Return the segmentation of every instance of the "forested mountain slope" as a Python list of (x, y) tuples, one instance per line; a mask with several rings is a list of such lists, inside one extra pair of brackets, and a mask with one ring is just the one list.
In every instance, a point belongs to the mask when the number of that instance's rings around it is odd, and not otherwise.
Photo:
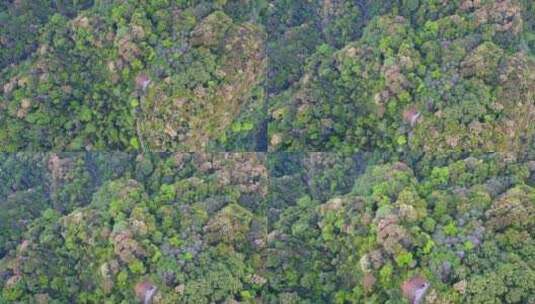
[(0, 303), (136, 303), (149, 293), (153, 303), (408, 303), (403, 286), (418, 278), (427, 284), (422, 303), (530, 303), (534, 300), (535, 162), (519, 160), (510, 154), (489, 154), (452, 160), (445, 165), (383, 160), (372, 154), (349, 155), (328, 153), (274, 153), (267, 156), (256, 153), (221, 154), (177, 153), (148, 155), (120, 153), (20, 154), (3, 155), (0, 205), (11, 212), (1, 214)]
[[(274, 199), (270, 201), (267, 265), (269, 290), (264, 303), (408, 303), (402, 287), (415, 277), (422, 278), (427, 285), (421, 303), (530, 303), (534, 302), (535, 204), (535, 162), (520, 163), (509, 155), (496, 154), (461, 159), (446, 166), (426, 166), (416, 170), (403, 162), (369, 163), (362, 175), (363, 159), (328, 153), (310, 153), (299, 155), (276, 157), (271, 167), (270, 194)], [(353, 180), (352, 186), (346, 185)]]
[(20, 0), (16, 1), (3, 1), (0, 5), (0, 70), (9, 65), (17, 63), (31, 55), (37, 47), (39, 32), (45, 25), (51, 16), (55, 14), (60, 14), (67, 17), (74, 17), (79, 11), (91, 7), (94, 1), (69, 1)]
[(322, 304), (535, 304), (535, 2), (529, 0), (7, 0), (0, 2), (0, 304), (133, 304)]
[[(535, 97), (535, 84), (533, 50), (533, 4), (528, 1), (505, 1), (410, 1), (386, 4), (380, 12), (371, 6), (365, 15), (370, 19), (358, 34), (334, 36), (344, 40), (331, 42), (311, 34), (304, 34), (307, 28), (316, 33), (317, 21), (312, 17), (285, 32), (283, 37), (299, 36), (302, 40), (300, 47), (309, 43), (303, 69), (284, 70), (276, 65), (270, 67), (274, 88), (269, 98), (270, 114), (269, 138), (272, 151), (376, 151), (410, 152), (429, 155), (457, 152), (488, 151), (510, 151), (522, 154), (533, 141), (533, 128)], [(323, 10), (334, 11), (338, 8), (343, 16), (350, 15), (341, 9), (348, 5), (345, 1), (323, 1)], [(277, 79), (289, 79), (287, 89), (279, 91), (276, 87), (285, 87)], [(275, 64), (281, 55), (275, 51)], [(355, 8), (357, 16), (365, 13)], [(309, 51), (315, 45), (315, 52)]]
[[(48, 21), (39, 26), (38, 34), (32, 35), (27, 45), (28, 51), (12, 64), (1, 71), (2, 91), (0, 98), (0, 142), (3, 151), (151, 150), (156, 151), (255, 150), (266, 141), (256, 129), (262, 129), (265, 117), (263, 83), (266, 66), (264, 46), (265, 30), (256, 20), (260, 9), (245, 1), (239, 11), (232, 2), (192, 1), (97, 1), (94, 5), (75, 16), (46, 12)], [(6, 31), (1, 37), (7, 44), (16, 44), (16, 35)], [(10, 4), (6, 13), (26, 9), (20, 4)], [(8, 14), (7, 19), (11, 26), (21, 23)], [(5, 57), (14, 57), (9, 53), (15, 50), (11, 47), (1, 52)], [(45, 10), (35, 3), (36, 10)]]
[[(139, 300), (140, 284), (146, 283), (158, 288), (152, 303), (212, 303), (235, 299), (250, 301), (260, 298), (260, 292), (266, 281), (264, 271), (264, 249), (266, 245), (266, 220), (264, 216), (265, 200), (267, 193), (267, 173), (264, 156), (260, 154), (181, 154), (137, 155), (121, 153), (89, 153), (59, 154), (49, 153), (30, 156), (26, 154), (2, 155), (3, 186), (0, 201), (0, 207), (10, 212), (1, 214), (0, 283), (0, 303), (134, 303)], [(28, 179), (26, 170), (31, 170), (35, 174)]]

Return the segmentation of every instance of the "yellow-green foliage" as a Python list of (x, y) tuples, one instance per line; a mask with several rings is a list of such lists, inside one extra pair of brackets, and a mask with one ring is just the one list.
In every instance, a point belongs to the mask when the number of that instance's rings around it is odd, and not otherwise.
[[(161, 303), (209, 303), (246, 297), (257, 301), (266, 282), (262, 259), (266, 241), (266, 223), (261, 202), (265, 199), (266, 175), (262, 157), (258, 155), (190, 154), (139, 155), (121, 160), (122, 153), (92, 154), (93, 164), (84, 168), (93, 171), (97, 184), (94, 189), (78, 189), (82, 191), (94, 192), (90, 201), (72, 210), (48, 208), (35, 218), (26, 218), (33, 223), (24, 229), (3, 231), (1, 237), (8, 237), (19, 246), (2, 246), (0, 262), (1, 284), (0, 302), (31, 302), (38, 297), (61, 303), (76, 302), (86, 303), (93, 302), (135, 302), (134, 286), (144, 280), (149, 280), (158, 287), (157, 297)], [(13, 176), (25, 168), (24, 157), (7, 155), (5, 160)], [(68, 163), (80, 153), (66, 155), (40, 154), (42, 163)], [(47, 172), (56, 168), (45, 168), (40, 181), (45, 188), (56, 181), (47, 179)], [(24, 209), (12, 214), (13, 221), (21, 220), (30, 213)], [(13, 198), (26, 208), (35, 208), (20, 198)], [(173, 173), (160, 182), (160, 172)], [(114, 171), (119, 176), (107, 177), (106, 170)], [(147, 162), (151, 162), (153, 170), (146, 172)], [(154, 191), (149, 190), (153, 183), (157, 184)], [(171, 170), (179, 166), (183, 171)], [(259, 205), (247, 203), (251, 199)], [(116, 170), (126, 165), (127, 170)]]
[[(0, 90), (0, 142), (2, 151), (43, 150), (81, 151), (86, 150), (141, 150), (198, 151), (226, 149), (231, 150), (256, 150), (258, 140), (252, 126), (260, 127), (265, 119), (262, 84), (265, 73), (264, 41), (266, 35), (260, 24), (243, 20), (249, 14), (257, 15), (263, 5), (251, 3), (240, 15), (232, 10), (233, 0), (225, 4), (209, 1), (193, 1), (109, 2), (75, 1), (68, 13), (66, 3), (53, 8), (41, 1), (32, 4), (26, 0), (0, 5), (0, 20), (7, 19), (10, 24), (6, 31), (2, 20), (0, 62), (2, 86)], [(15, 38), (13, 23), (24, 21), (41, 8), (44, 12), (38, 27), (23, 37)], [(143, 73), (150, 81), (144, 89), (137, 79)], [(232, 124), (246, 122), (252, 127), (234, 130)], [(16, 16), (1, 18), (7, 14), (21, 14), (19, 21)], [(10, 66), (4, 61), (17, 57)], [(86, 8), (77, 15), (70, 11)], [(18, 12), (33, 8), (27, 15)], [(55, 8), (65, 14), (53, 14)], [(21, 44), (11, 49), (11, 44)], [(22, 54), (10, 54), (17, 50)]]
[[(480, 158), (472, 157), (449, 162), (446, 166), (425, 166), (413, 171), (409, 165), (400, 162), (381, 165), (370, 164), (365, 173), (357, 177), (353, 190), (342, 195), (333, 190), (330, 198), (317, 202), (313, 196), (305, 196), (282, 207), (270, 226), (270, 254), (268, 258), (270, 292), (267, 297), (269, 303), (286, 300), (286, 291), (291, 290), (297, 303), (366, 302), (390, 303), (402, 298), (400, 286), (403, 281), (415, 275), (423, 276), (431, 283), (427, 301), (446, 301), (450, 303), (527, 303), (533, 300), (534, 286), (529, 279), (535, 272), (529, 264), (533, 262), (533, 218), (535, 202), (533, 183), (523, 172), (530, 164), (508, 160), (508, 155), (495, 154)], [(274, 181), (304, 178), (281, 167), (272, 174)], [(311, 156), (306, 154), (292, 162), (295, 167), (306, 164)], [(324, 153), (314, 157), (327, 161), (333, 157), (333, 153)], [(275, 182), (272, 192), (287, 191), (284, 187)], [(330, 175), (326, 173), (308, 177), (314, 180)], [(304, 191), (310, 195), (315, 192), (313, 188)], [(530, 176), (534, 176), (535, 167), (531, 166)]]
[[(521, 41), (527, 32), (522, 30), (523, 19), (531, 20), (528, 14), (521, 14), (531, 6), (521, 1), (489, 2), (460, 1), (444, 3), (420, 1), (400, 4), (389, 1), (379, 1), (388, 12), (374, 11), (373, 4), (362, 4), (367, 10), (369, 20), (360, 34), (340, 45), (316, 42), (315, 53), (309, 55), (303, 68), (286, 77), (293, 80), (286, 90), (274, 90), (269, 102), (270, 110), (269, 140), (273, 151), (373, 151), (400, 152), (429, 157), (455, 152), (494, 151), (524, 154), (533, 140), (533, 125), (535, 101), (535, 82), (529, 70), (533, 70), (534, 62)], [(347, 0), (335, 4), (325, 1), (323, 8), (324, 15), (346, 4)], [(305, 26), (316, 21), (312, 15), (309, 20), (295, 20)], [(277, 63), (281, 54), (275, 52), (273, 60)], [(283, 68), (275, 65), (273, 73), (277, 73)], [(298, 27), (287, 30), (289, 35)]]

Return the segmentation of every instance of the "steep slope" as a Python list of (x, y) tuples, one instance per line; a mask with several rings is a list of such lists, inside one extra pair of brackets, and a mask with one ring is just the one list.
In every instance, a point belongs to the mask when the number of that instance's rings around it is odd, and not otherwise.
[(74, 16), (80, 11), (88, 8), (93, 5), (93, 1), (89, 0), (79, 1), (47, 1), (25, 0), (19, 0), (17, 1), (3, 1), (0, 5), (0, 70), (9, 65), (15, 64), (31, 55), (37, 49), (39, 33), (52, 15), (57, 13), (69, 18)]
[[(84, 150), (120, 150), (193, 151), (214, 149), (255, 150), (255, 128), (265, 121), (262, 84), (265, 72), (264, 47), (264, 32), (258, 24), (233, 19), (221, 11), (227, 6), (202, 2), (187, 5), (169, 1), (145, 2), (118, 1), (111, 4), (99, 4), (70, 20), (57, 13), (51, 17), (40, 35), (37, 51), (32, 57), (0, 72), (3, 85), (0, 100), (0, 141), (3, 151)], [(239, 13), (236, 19), (245, 19)]]
[[(402, 294), (404, 283), (415, 277), (423, 278), (430, 284), (421, 303), (531, 303), (534, 299), (534, 248), (535, 190), (534, 186), (535, 168), (534, 163), (519, 163), (505, 155), (489, 155), (482, 158), (469, 157), (442, 167), (430, 167), (416, 173), (404, 163), (398, 162), (369, 166), (365, 173), (357, 177), (352, 190), (340, 195), (337, 190), (328, 198), (322, 199), (304, 187), (302, 196), (292, 200), (293, 194), (280, 185), (272, 189), (272, 196), (288, 198), (289, 203), (270, 225), (267, 266), (269, 290), (265, 298), (266, 303), (406, 303)], [(331, 162), (332, 156), (327, 153), (313, 157)], [(319, 173), (312, 178), (321, 182), (328, 176)], [(277, 178), (292, 179), (289, 175)], [(343, 165), (342, 160), (334, 166)]]
[[(105, 155), (93, 154), (101, 182), (92, 190), (78, 184), (77, 190), (93, 195), (88, 203), (65, 210), (49, 206), (37, 216), (28, 217), (25, 232), (19, 237), (16, 249), (11, 247), (8, 254), (0, 260), (0, 303), (72, 303), (137, 302), (140, 294), (145, 295), (147, 283), (157, 289), (151, 296), (152, 303), (209, 303), (227, 301), (257, 301), (262, 287), (266, 282), (264, 271), (264, 250), (266, 243), (266, 221), (263, 211), (267, 188), (267, 178), (263, 154), (184, 154), (140, 155), (130, 158), (118, 152)], [(46, 156), (50, 164), (71, 162), (72, 158), (53, 154)], [(19, 198), (19, 202), (37, 213), (38, 209)], [(57, 197), (58, 202), (69, 202), (69, 196)]]
[[(270, 124), (269, 137), (272, 150), (341, 151), (351, 152), (377, 150), (431, 155), (467, 151), (512, 151), (525, 154), (529, 142), (533, 142), (533, 120), (535, 100), (535, 79), (532, 72), (535, 63), (524, 46), (525, 36), (522, 12), (528, 9), (518, 1), (491, 1), (472, 4), (446, 2), (433, 6), (415, 1), (416, 5), (406, 16), (391, 14), (376, 17), (366, 26), (362, 38), (338, 50), (326, 44), (321, 45), (308, 59), (304, 73), (300, 80), (284, 92), (270, 98)], [(403, 10), (392, 10), (401, 14)]]

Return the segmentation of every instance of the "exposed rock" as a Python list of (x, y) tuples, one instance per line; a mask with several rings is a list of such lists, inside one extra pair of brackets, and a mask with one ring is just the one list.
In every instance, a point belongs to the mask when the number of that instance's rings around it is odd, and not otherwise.
[(428, 281), (424, 278), (420, 276), (415, 276), (407, 280), (402, 283), (401, 288), (403, 296), (408, 300), (409, 300), (410, 304), (418, 304), (422, 303), (423, 298), (426, 292), (430, 285)]
[(366, 273), (364, 276), (362, 283), (364, 289), (366, 293), (368, 293), (372, 292), (376, 282), (376, 278), (370, 273)]
[(136, 78), (135, 80), (136, 86), (137, 89), (144, 92), (147, 88), (151, 81), (149, 77), (144, 73), (140, 73)]
[(140, 302), (144, 304), (148, 304), (152, 303), (152, 299), (157, 291), (157, 286), (152, 283), (148, 281), (144, 281), (137, 283), (135, 286), (135, 292), (136, 296)]

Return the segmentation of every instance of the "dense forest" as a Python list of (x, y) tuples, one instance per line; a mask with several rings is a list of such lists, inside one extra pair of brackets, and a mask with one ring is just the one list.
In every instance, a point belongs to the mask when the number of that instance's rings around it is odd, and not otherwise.
[(213, 303), (234, 298), (246, 301), (257, 298), (266, 282), (264, 267), (267, 223), (264, 213), (267, 190), (267, 172), (264, 155), (255, 153), (225, 154), (186, 154), (182, 153), (149, 155), (118, 153), (41, 153), (23, 153), (3, 155), (0, 163), (2, 186), (0, 200), (4, 211), (0, 215), (0, 285), (2, 289), (0, 303), (134, 303), (139, 296), (137, 284), (144, 282), (158, 288), (153, 303)]
[(267, 147), (274, 151), (342, 151), (349, 153), (364, 151), (449, 153), (479, 151), (518, 152), (533, 144), (534, 95), (535, 5), (529, 0), (474, 0), (390, 1), (317, 0), (311, 1), (265, 0), (51, 1), (19, 0), (3, 4), (0, 16), (1, 69), (2, 91), (0, 98), (0, 143), (5, 151), (81, 151), (85, 150), (198, 151), (266, 151)]
[(349, 153), (380, 150), (386, 152), (438, 153), (487, 151), (520, 152), (533, 145), (535, 111), (534, 107), (535, 89), (534, 69), (535, 39), (535, 6), (532, 1), (417, 1), (326, 1), (306, 7), (307, 14), (303, 16), (303, 1), (278, 1), (276, 14), (269, 25), (273, 36), (269, 41), (271, 60), (269, 90), (269, 142), (273, 151), (342, 151)]
[(84, 153), (22, 153), (2, 155), (0, 200), (4, 211), (0, 215), (0, 269), (1, 303), (133, 303), (140, 298), (140, 283), (153, 287), (152, 303), (404, 303), (400, 284), (414, 276), (422, 276), (430, 286), (423, 303), (533, 303), (535, 292), (535, 161), (520, 161), (512, 155), (495, 153), (455, 159), (445, 165), (435, 162), (388, 161), (375, 154), (348, 155), (331, 153), (190, 153), (137, 154), (88, 152)]
[(182, 151), (227, 150), (250, 151), (265, 150), (266, 110), (263, 86), (266, 68), (265, 31), (255, 19), (259, 18), (258, 5), (220, 1), (97, 1), (90, 6), (79, 1), (56, 1), (52, 7), (45, 1), (22, 0), (13, 2), (0, 13), (1, 68), (0, 77), (3, 93), (0, 97), (0, 143), (3, 151), (46, 151), (53, 150), (70, 151), (103, 150)]
[(461, 158), (444, 165), (437, 163), (412, 163), (401, 160), (386, 162), (373, 155), (348, 156), (331, 153), (310, 153), (306, 154), (274, 153), (270, 163), (270, 198), (267, 213), (269, 219), (267, 267), (269, 289), (263, 302), (270, 303), (406, 303), (407, 291), (402, 287), (414, 277), (422, 277), (426, 285), (427, 292), (419, 303), (534, 303), (535, 299), (535, 161), (519, 162), (513, 155), (491, 154)]
[(0, 2), (0, 304), (131, 304), (261, 304), (462, 304), (535, 304), (535, 3), (530, 0), (8, 0)]

